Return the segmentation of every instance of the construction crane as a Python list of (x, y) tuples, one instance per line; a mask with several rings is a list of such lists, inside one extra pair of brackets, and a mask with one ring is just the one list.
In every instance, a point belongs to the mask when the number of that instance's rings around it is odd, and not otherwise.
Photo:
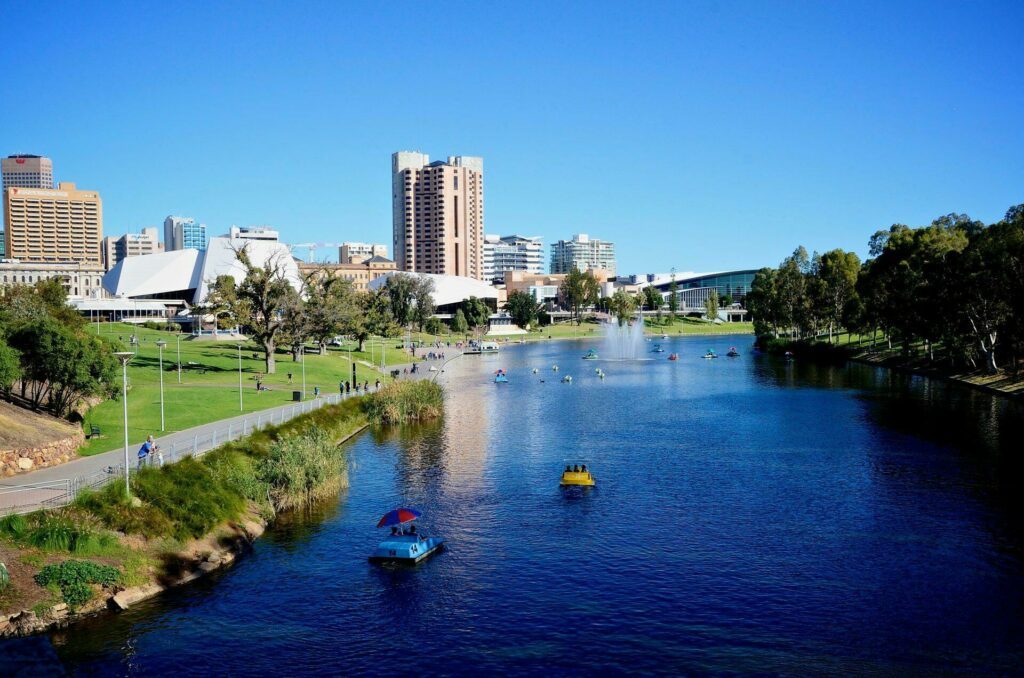
[(307, 249), (307, 260), (311, 263), (315, 263), (315, 253), (318, 248), (329, 247), (337, 249), (341, 247), (341, 243), (304, 243), (288, 245), (290, 252), (297, 248), (303, 248)]

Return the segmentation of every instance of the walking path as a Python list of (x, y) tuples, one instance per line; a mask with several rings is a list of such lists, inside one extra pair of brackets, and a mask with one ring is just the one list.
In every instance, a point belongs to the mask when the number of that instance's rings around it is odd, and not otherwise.
[[(22, 512), (68, 503), (81, 489), (100, 486), (114, 477), (122, 476), (125, 459), (123, 447), (87, 457), (80, 457), (64, 464), (40, 469), (8, 478), (0, 482), (0, 515), (13, 511)], [(154, 434), (165, 464), (174, 462), (185, 456), (198, 456), (230, 440), (240, 438), (266, 425), (275, 425), (324, 405), (363, 395), (363, 391), (353, 391), (343, 394), (332, 394), (296, 403), (292, 403), (216, 421), (160, 436)], [(400, 378), (431, 378), (441, 372), (430, 372), (430, 365), (443, 366), (462, 353), (458, 349), (447, 348), (422, 348), (417, 350), (422, 356), (432, 350), (445, 351), (445, 361), (428, 361), (416, 363), (416, 373), (410, 373), (414, 363), (392, 365), (388, 370), (398, 370)], [(135, 470), (138, 464), (137, 453), (142, 444), (141, 438), (128, 444), (128, 462), (131, 470)], [(158, 463), (154, 457), (147, 463)]]

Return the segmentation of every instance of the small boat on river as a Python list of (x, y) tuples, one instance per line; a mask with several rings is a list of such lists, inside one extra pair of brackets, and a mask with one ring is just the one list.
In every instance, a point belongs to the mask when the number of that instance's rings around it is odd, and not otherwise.
[(680, 358), (679, 357), (677, 353), (673, 353), (668, 356), (668, 360), (671, 361), (676, 361)]
[(597, 483), (585, 463), (577, 462), (571, 464), (567, 463), (564, 471), (561, 476), (560, 487), (581, 486), (586, 487), (593, 486)]
[(726, 355), (729, 357), (737, 357), (740, 355), (736, 348), (734, 347), (730, 347), (730, 348)]
[(653, 350), (652, 348), (652, 352), (659, 353), (664, 353), (665, 349), (659, 344), (655, 344)]
[(594, 349), (590, 349), (587, 354), (582, 357), (582, 359), (587, 360), (597, 360), (599, 357), (597, 353)]
[(503, 368), (496, 371), (494, 379), (494, 383), (509, 383), (508, 377), (506, 372)]
[(704, 359), (711, 359), (718, 358), (718, 356), (713, 349), (709, 349), (706, 354), (702, 355)]
[(377, 528), (391, 527), (391, 534), (379, 544), (369, 561), (375, 563), (398, 563), (411, 564), (419, 562), (443, 549), (445, 539), (438, 537), (428, 537), (418, 532), (413, 522), (422, 515), (417, 511), (409, 508), (397, 508), (385, 514), (377, 524)]

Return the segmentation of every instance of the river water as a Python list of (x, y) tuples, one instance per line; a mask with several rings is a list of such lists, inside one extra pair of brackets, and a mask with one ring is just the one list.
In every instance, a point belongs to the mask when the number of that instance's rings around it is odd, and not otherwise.
[[(81, 675), (209, 672), (243, 675), (474, 673), (489, 671), (519, 674), (627, 672), (922, 673), (956, 670), (1016, 672), (1024, 665), (1024, 596), (1021, 488), (1024, 421), (1021, 406), (967, 389), (865, 366), (822, 367), (753, 354), (750, 337), (675, 338), (663, 343), (682, 358), (674, 363), (653, 352), (646, 362), (590, 362), (579, 359), (596, 341), (507, 347), (497, 356), (461, 357), (440, 376), (449, 389), (445, 422), (383, 434), (366, 434), (351, 443), (351, 488), (336, 499), (280, 521), (231, 569), (117, 615), (107, 615), (50, 636), (67, 669)], [(368, 564), (380, 515), (399, 504), (422, 510), (422, 528), (447, 537), (449, 550), (414, 568), (389, 569)], [(566, 458), (586, 459), (599, 483), (592, 491), (561, 491), (557, 481)], [(723, 355), (732, 343), (741, 349), (740, 358), (699, 359), (709, 346)], [(510, 384), (491, 383), (497, 366), (509, 370)]]

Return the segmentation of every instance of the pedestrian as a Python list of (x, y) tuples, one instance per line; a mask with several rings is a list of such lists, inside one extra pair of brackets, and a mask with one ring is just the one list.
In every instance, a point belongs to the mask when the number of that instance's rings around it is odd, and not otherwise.
[(368, 393), (369, 391), (369, 384), (368, 380), (366, 381), (364, 381), (364, 393)]
[(164, 463), (164, 459), (161, 448), (158, 445), (156, 448), (156, 456), (159, 467), (163, 467)]
[(314, 398), (318, 398), (320, 394), (320, 390), (318, 386), (314, 386)]
[(345, 391), (345, 385), (343, 381), (339, 381), (339, 391), (340, 395), (344, 395)]
[(145, 464), (150, 454), (154, 452), (156, 447), (154, 439), (152, 435), (149, 435), (146, 440), (140, 448), (138, 452), (138, 469), (141, 469)]
[(287, 373), (287, 377), (288, 383), (290, 386), (292, 384), (293, 376), (293, 374), (291, 373)]
[(379, 379), (379, 377), (375, 382), (375, 390), (379, 390), (381, 383)]

